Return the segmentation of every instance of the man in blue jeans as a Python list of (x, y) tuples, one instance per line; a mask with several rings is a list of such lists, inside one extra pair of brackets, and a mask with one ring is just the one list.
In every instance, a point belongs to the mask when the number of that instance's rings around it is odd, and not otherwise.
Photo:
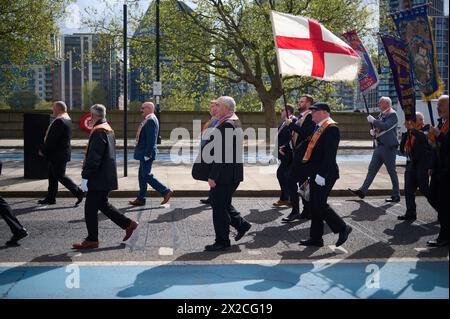
[(141, 107), (141, 111), (144, 118), (137, 131), (136, 138), (136, 145), (133, 158), (140, 161), (138, 179), (139, 177), (139, 188), (140, 190), (137, 199), (129, 202), (131, 205), (138, 206), (144, 206), (147, 192), (147, 183), (163, 196), (163, 200), (160, 205), (166, 204), (169, 200), (173, 193), (172, 191), (155, 178), (151, 172), (152, 165), (157, 151), (156, 144), (159, 131), (159, 123), (157, 118), (154, 113), (155, 106), (152, 102), (144, 102)]

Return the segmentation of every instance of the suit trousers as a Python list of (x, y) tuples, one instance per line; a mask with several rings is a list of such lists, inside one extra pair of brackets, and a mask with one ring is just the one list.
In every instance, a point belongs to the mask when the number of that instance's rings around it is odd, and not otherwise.
[[(306, 173), (301, 165), (296, 164), (292, 164), (289, 169), (288, 173), (288, 177), (287, 179), (288, 183), (289, 197), (292, 205), (292, 209), (291, 214), (300, 214), (300, 197), (298, 193), (298, 184), (303, 184), (307, 178)], [(306, 201), (302, 198), (303, 208), (305, 214), (310, 215), (311, 211), (310, 202)]]
[(392, 190), (392, 196), (396, 197), (400, 197), (399, 182), (396, 170), (396, 163), (395, 165), (397, 151), (397, 147), (390, 147), (379, 145), (374, 150), (371, 161), (369, 165), (368, 172), (364, 182), (360, 189), (364, 194), (367, 192), (370, 186), (377, 174), (379, 170), (383, 164), (385, 165), (391, 180), (393, 189)]
[(50, 161), (48, 167), (49, 168), (48, 173), (49, 171), (48, 179), (49, 183), (48, 187), (48, 191), (46, 199), (50, 201), (55, 201), (56, 196), (58, 189), (58, 181), (64, 186), (76, 197), (81, 193), (81, 189), (68, 177), (65, 175), (67, 162)]
[(284, 201), (289, 199), (288, 177), (289, 169), (289, 162), (286, 160), (281, 160), (281, 162), (277, 170), (277, 177), (280, 187), (281, 191), (280, 196), (280, 200)]
[(247, 222), (238, 214), (231, 214), (230, 209), (232, 200), (232, 196), (240, 183), (235, 184), (216, 184), (216, 186), (210, 190), (211, 205), (213, 210), (213, 223), (216, 237), (215, 242), (224, 245), (230, 245), (229, 234), (229, 229), (231, 224), (238, 229)]
[(438, 171), (434, 171), (431, 177), (430, 186), (430, 194), (428, 200), (430, 204), (438, 213), (438, 220), (440, 224), (440, 231), (438, 237), (439, 240), (449, 240), (449, 221), (450, 207), (448, 198), (449, 194), (449, 178), (448, 174), (443, 174)]
[[(231, 218), (230, 225), (238, 231), (239, 231), (249, 225), (250, 225), (250, 223), (244, 219), (232, 204), (230, 201), (230, 205), (228, 209), (229, 210), (230, 218)], [(208, 195), (209, 202), (210, 201), (211, 203), (211, 189)], [(235, 184), (236, 188), (233, 190), (233, 194), (235, 191), (239, 184)]]
[(138, 199), (144, 202), (147, 194), (147, 183), (158, 192), (162, 195), (164, 195), (170, 191), (170, 190), (151, 174), (153, 160), (144, 161), (146, 160), (140, 160), (139, 171), (138, 175), (139, 183), (139, 189)]
[(346, 225), (342, 218), (327, 204), (328, 197), (337, 179), (331, 179), (327, 178), (325, 186), (320, 186), (315, 183), (315, 181), (311, 181), (310, 188), (311, 216), (311, 222), (310, 237), (315, 240), (319, 240), (322, 238), (324, 231), (324, 220), (335, 234), (345, 230)]
[(126, 229), (130, 225), (131, 221), (128, 217), (124, 216), (120, 211), (108, 202), (108, 197), (109, 191), (92, 191), (88, 190), (86, 197), (85, 206), (85, 219), (87, 227), (88, 232), (88, 236), (85, 240), (92, 241), (98, 241), (98, 212), (99, 210), (121, 228)]
[(9, 227), (13, 235), (18, 235), (24, 232), (25, 230), (24, 228), (15, 216), (13, 215), (11, 207), (8, 204), (1, 196), (0, 199), (0, 214), (1, 216), (5, 221)]
[(428, 169), (425, 167), (415, 167), (411, 161), (408, 161), (406, 167), (404, 175), (405, 191), (405, 197), (407, 210), (407, 214), (416, 215), (416, 210), (415, 195), (418, 187), (423, 196), (427, 198), (430, 196), (429, 185)]

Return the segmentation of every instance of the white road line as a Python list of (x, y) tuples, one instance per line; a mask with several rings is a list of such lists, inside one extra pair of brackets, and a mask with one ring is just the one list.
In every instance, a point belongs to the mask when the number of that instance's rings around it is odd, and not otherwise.
[(375, 242), (380, 242), (380, 241), (386, 244), (389, 244), (389, 241), (382, 238), (379, 238), (369, 235), (367, 232), (363, 231), (357, 227), (356, 226), (355, 224), (365, 229), (365, 230), (370, 232), (376, 236), (376, 234), (372, 231), (366, 227), (359, 223), (355, 221), (352, 221), (352, 223), (349, 223), (346, 219), (346, 223), (352, 227), (354, 229), (360, 232), (367, 237), (371, 239)]
[(160, 247), (158, 251), (158, 254), (162, 256), (172, 256), (173, 254), (173, 248), (169, 247)]

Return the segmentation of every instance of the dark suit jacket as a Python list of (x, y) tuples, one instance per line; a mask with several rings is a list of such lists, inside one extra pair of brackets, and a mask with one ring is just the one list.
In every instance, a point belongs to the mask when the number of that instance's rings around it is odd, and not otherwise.
[[(239, 121), (227, 120), (216, 128), (220, 132), (222, 140), (221, 143), (221, 151), (222, 157), (221, 161), (213, 161), (210, 163), (206, 163), (202, 155), (204, 148), (211, 148), (210, 156), (214, 156), (214, 147), (210, 144), (214, 142), (214, 134), (212, 134), (208, 141), (201, 147), (201, 151), (192, 169), (192, 175), (194, 179), (207, 181), (208, 179), (212, 179), (218, 184), (236, 184), (243, 181), (243, 159), (238, 157), (243, 154), (243, 136), (241, 127)], [(225, 134), (226, 129), (231, 129), (237, 134), (233, 136), (232, 142), (225, 141), (227, 135)], [(227, 149), (227, 143), (229, 143), (232, 149)], [(229, 163), (225, 162), (231, 159)]]
[(436, 173), (440, 175), (440, 177), (448, 183), (449, 173), (449, 160), (450, 162), (449, 153), (449, 141), (448, 132), (445, 134), (441, 133), (436, 139), (436, 143), (437, 145), (434, 153), (433, 160), (433, 175)]
[[(415, 141), (412, 148), (410, 155), (413, 167), (421, 169), (428, 169), (432, 168), (432, 150), (430, 145), (429, 145), (427, 136), (424, 134), (424, 130), (413, 129), (411, 132), (412, 135), (415, 136)], [(408, 132), (402, 134), (400, 146), (400, 151), (405, 154), (405, 146), (408, 135)]]
[(144, 160), (144, 156), (148, 157), (154, 160), (156, 155), (157, 149), (156, 144), (159, 131), (159, 123), (156, 116), (148, 119), (146, 123), (142, 128), (139, 135), (139, 141), (135, 148), (134, 155), (134, 159), (139, 160)]
[(70, 161), (71, 157), (71, 145), (70, 143), (72, 135), (72, 124), (70, 120), (62, 118), (56, 118), (52, 124), (48, 132), (46, 141), (44, 143), (41, 148), (42, 152), (49, 161), (54, 162), (66, 162)]
[[(117, 173), (115, 154), (115, 139), (114, 132), (108, 132), (102, 129), (98, 129), (91, 134), (89, 140), (89, 144), (83, 165), (82, 178), (88, 180), (88, 189), (98, 191), (110, 191), (118, 188)], [(95, 125), (106, 122), (106, 120), (99, 120)]]
[(310, 138), (314, 131), (315, 124), (312, 120), (312, 115), (308, 114), (304, 120), (302, 126), (297, 125), (293, 122), (290, 127), (294, 132), (298, 134), (298, 139), (297, 137), (296, 144), (292, 150), (293, 154), (293, 161), (298, 164), (300, 163), (306, 150), (307, 145)]
[[(285, 147), (285, 151), (288, 150), (285, 145), (288, 145), (292, 138), (292, 128), (289, 126), (285, 126), (280, 130), (281, 127), (284, 123), (284, 121), (279, 125), (278, 130), (279, 130), (277, 138), (278, 138), (278, 146), (280, 147), (284, 146)], [(281, 154), (278, 150), (278, 157), (281, 161), (285, 161), (289, 162), (292, 161), (292, 152), (289, 151), (285, 152), (285, 155)], [(298, 120), (294, 117), (292, 118), (293, 122), (297, 121)]]
[(314, 180), (317, 174), (326, 179), (339, 179), (339, 169), (336, 161), (336, 157), (340, 138), (340, 133), (338, 127), (334, 125), (329, 125), (322, 134), (315, 146), (309, 160), (306, 164), (306, 171), (311, 179)]

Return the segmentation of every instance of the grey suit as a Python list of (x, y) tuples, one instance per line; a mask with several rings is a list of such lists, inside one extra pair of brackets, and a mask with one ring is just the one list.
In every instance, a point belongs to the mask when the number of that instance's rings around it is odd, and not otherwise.
[(373, 123), (374, 128), (380, 129), (377, 139), (377, 145), (373, 153), (366, 178), (360, 190), (365, 194), (370, 186), (382, 165), (385, 165), (391, 179), (393, 189), (392, 194), (393, 197), (400, 197), (399, 186), (399, 182), (396, 170), (395, 162), (398, 144), (397, 135), (397, 126), (398, 120), (396, 112), (393, 109), (392, 112), (386, 114), (381, 113), (377, 120), (376, 119)]

